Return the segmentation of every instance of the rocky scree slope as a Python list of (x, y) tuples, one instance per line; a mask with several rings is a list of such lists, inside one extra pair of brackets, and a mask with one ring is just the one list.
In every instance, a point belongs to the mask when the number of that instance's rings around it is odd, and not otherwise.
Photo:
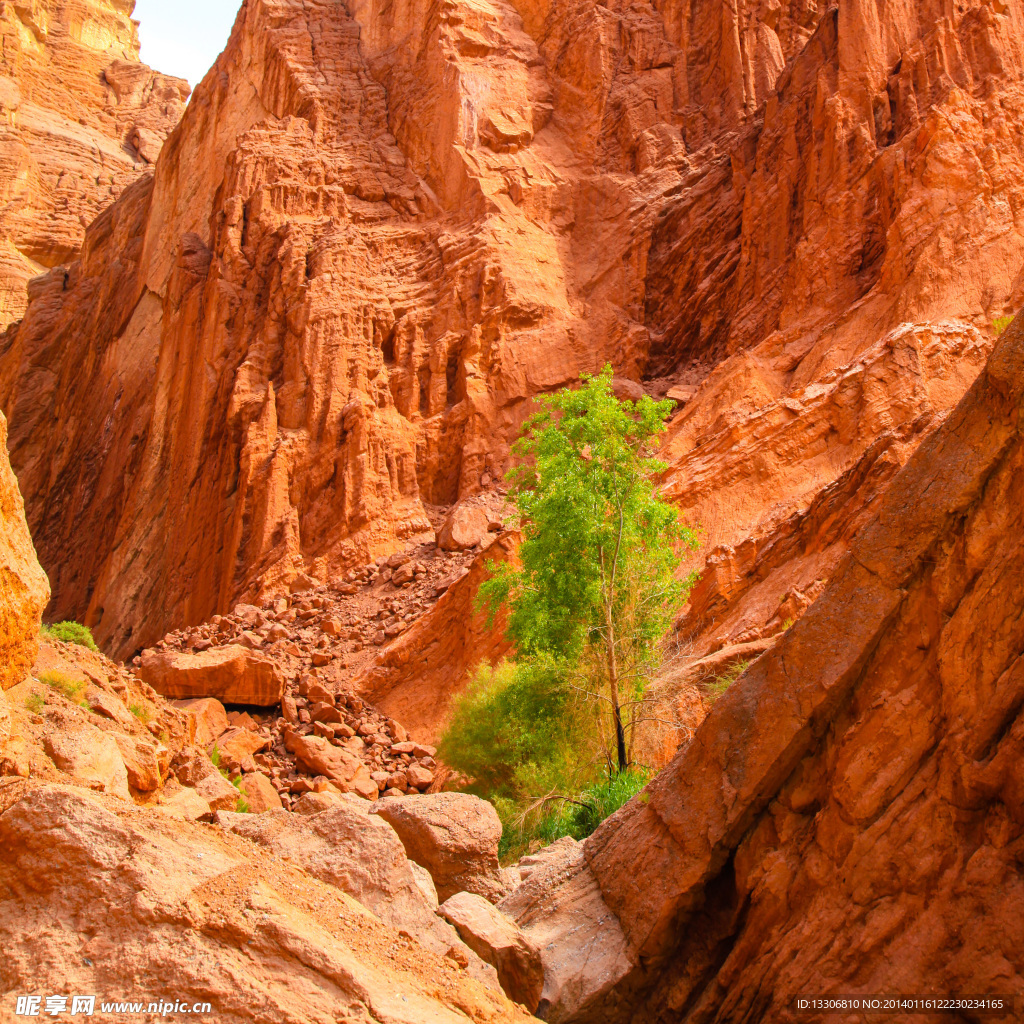
[[(171, 630), (277, 594), (304, 571), (321, 579), (408, 546), (430, 530), (425, 504), (442, 506), (494, 486), (530, 399), (610, 360), (632, 390), (691, 396), (669, 439), (670, 489), (708, 530), (708, 543), (735, 546), (776, 516), (803, 512), (880, 438), (952, 406), (979, 367), (995, 318), (1017, 303), (1024, 243), (1013, 212), (1020, 196), (1021, 0), (872, 4), (714, 3), (508, 3), (417, 5), (246, 0), (225, 53), (197, 92), (150, 179), (133, 187), (90, 228), (80, 262), (38, 280), (27, 316), (0, 345), (0, 401), (12, 423), (12, 455), (59, 616), (83, 616), (109, 651), (127, 657)], [(738, 430), (750, 441), (719, 458)], [(903, 323), (925, 333), (892, 340)]]
[(165, 138), (181, 117), (189, 92), (188, 82), (152, 71), (139, 61), (139, 44), (136, 23), (131, 20), (134, 0), (29, 0), (0, 7), (0, 312), (0, 326), (22, 318), (28, 304), (27, 284), (36, 275), (77, 258), (87, 225), (128, 186), (148, 171), (155, 162)]
[(1020, 868), (1024, 823), (1019, 775), (1024, 697), (1024, 624), (1021, 619), (1021, 489), (1024, 443), (1024, 319), (1015, 320), (966, 397), (896, 475), (818, 599), (772, 651), (748, 669), (648, 789), (500, 904), (545, 954), (545, 1019), (563, 1021), (683, 1021), (798, 1020), (793, 1001), (798, 994), (936, 990), (1013, 995), (1024, 982)]

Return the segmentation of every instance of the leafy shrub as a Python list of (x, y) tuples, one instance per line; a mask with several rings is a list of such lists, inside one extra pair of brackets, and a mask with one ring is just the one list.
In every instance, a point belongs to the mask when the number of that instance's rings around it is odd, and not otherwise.
[(35, 714), (40, 714), (45, 706), (45, 697), (42, 693), (33, 692), (26, 698), (25, 703), (26, 708), (31, 712)]
[(993, 322), (993, 328), (997, 337), (1002, 334), (1014, 319), (1014, 315), (1011, 314), (997, 318)]
[(99, 651), (90, 630), (85, 626), (73, 621), (66, 621), (43, 627), (43, 634), (59, 641), (83, 646), (92, 651)]
[(39, 681), (71, 701), (78, 703), (88, 684), (83, 680), (75, 679), (60, 671), (52, 670), (40, 674)]
[(251, 810), (248, 802), (244, 796), (239, 796), (236, 806), (236, 813), (250, 813)]
[(502, 799), (516, 803), (527, 799), (530, 794), (564, 787), (575, 775), (580, 762), (588, 760), (587, 723), (576, 720), (571, 711), (569, 689), (554, 663), (543, 658), (524, 664), (501, 663), (496, 669), (480, 665), (462, 697), (455, 704), (452, 717), (438, 750), (443, 760), (470, 779), (469, 790), (492, 800)]

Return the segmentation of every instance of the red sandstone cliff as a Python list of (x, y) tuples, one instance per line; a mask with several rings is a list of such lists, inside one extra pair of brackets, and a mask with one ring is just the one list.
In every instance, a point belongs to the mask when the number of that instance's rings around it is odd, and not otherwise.
[(702, 386), (672, 427), (669, 489), (708, 530), (709, 546), (765, 531), (772, 516), (801, 513), (887, 431), (918, 433), (961, 396), (990, 344), (992, 319), (1014, 304), (1024, 241), (1015, 221), (1022, 142), (1012, 114), (1021, 99), (1022, 3), (893, 3), (869, 17), (873, 4), (741, 3), (734, 12), (714, 3), (406, 5), (247, 0), (225, 53), (200, 87), (149, 181), (136, 185), (91, 227), (80, 262), (33, 282), (31, 308), (0, 349), (0, 402), (11, 418), (12, 451), (42, 561), (54, 580), (54, 613), (87, 619), (110, 649), (124, 653), (310, 569), (322, 576), (405, 544), (429, 528), (423, 504), (443, 505), (495, 481), (529, 399), (607, 361), (657, 394), (676, 382)]
[(155, 160), (163, 140), (180, 118), (189, 92), (187, 82), (154, 72), (139, 61), (137, 26), (130, 18), (135, 0), (29, 0), (0, 6), (0, 324), (5, 326), (25, 314), (27, 281), (43, 271), (76, 258), (87, 225)]

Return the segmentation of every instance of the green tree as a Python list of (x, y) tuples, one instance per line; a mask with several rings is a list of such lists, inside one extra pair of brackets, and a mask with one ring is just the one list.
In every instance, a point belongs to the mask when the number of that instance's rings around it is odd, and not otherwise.
[(659, 645), (692, 581), (677, 579), (682, 550), (696, 544), (693, 532), (680, 523), (676, 509), (659, 497), (654, 481), (666, 466), (651, 456), (672, 405), (645, 397), (636, 402), (616, 400), (612, 387), (612, 370), (608, 366), (597, 376), (583, 375), (580, 387), (541, 398), (542, 410), (528, 420), (513, 450), (521, 463), (509, 474), (510, 492), (522, 538), (518, 565), (491, 566), (492, 576), (481, 588), (480, 600), (494, 613), (504, 606), (516, 663), (544, 660), (580, 700), (594, 706), (609, 767), (622, 773), (629, 766), (633, 732), (646, 688), (660, 661)]

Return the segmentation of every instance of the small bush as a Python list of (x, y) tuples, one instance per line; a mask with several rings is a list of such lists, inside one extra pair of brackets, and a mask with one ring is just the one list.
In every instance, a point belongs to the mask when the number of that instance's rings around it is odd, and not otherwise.
[(25, 705), (28, 710), (35, 714), (40, 714), (45, 706), (45, 698), (43, 694), (35, 692), (26, 697)]
[(219, 749), (215, 744), (210, 755), (210, 759), (214, 766), (220, 769), (221, 765), (221, 757)]
[(1011, 314), (997, 318), (993, 322), (993, 328), (997, 337), (1003, 333), (1014, 319), (1014, 315)]
[(239, 796), (236, 806), (236, 813), (250, 813), (251, 811), (250, 805), (245, 797), (246, 796)]
[(78, 704), (88, 684), (83, 680), (77, 680), (60, 671), (53, 670), (44, 672), (38, 677), (40, 682), (73, 702)]
[(92, 651), (99, 651), (90, 630), (86, 627), (76, 622), (70, 621), (66, 621), (43, 627), (44, 635), (62, 642), (80, 645)]

